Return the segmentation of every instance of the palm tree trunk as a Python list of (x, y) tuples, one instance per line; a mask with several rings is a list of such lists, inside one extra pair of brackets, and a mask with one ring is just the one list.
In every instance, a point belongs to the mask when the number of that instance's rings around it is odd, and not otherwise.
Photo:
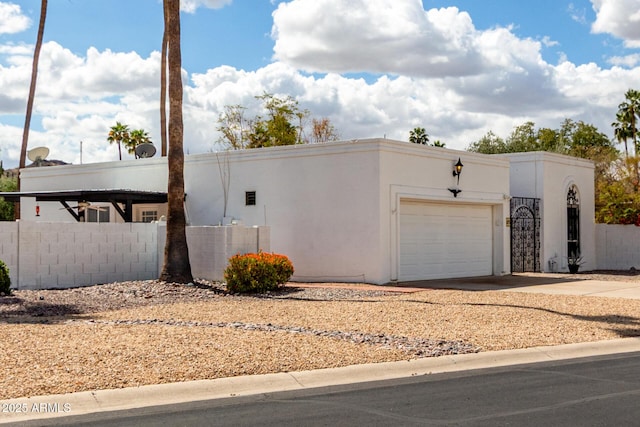
[[(42, 0), (39, 25), (32, 66), (32, 72), (30, 86), (27, 103), (21, 148), (19, 163), (19, 169), (26, 167), (26, 156), (28, 144), (28, 140), (36, 86), (40, 51), (42, 46), (43, 37), (46, 19), (47, 5), (47, 0)], [(15, 219), (20, 219), (20, 203), (15, 203), (14, 214)], [(17, 191), (20, 191), (20, 173), (18, 173), (17, 184)]]
[(168, 42), (167, 37), (166, 28), (164, 29), (162, 42), (161, 65), (161, 76), (160, 99), (160, 117), (161, 139), (161, 156), (163, 157), (167, 156), (167, 136), (166, 103), (167, 81), (166, 83), (167, 67), (167, 46)]
[(181, 75), (180, 18), (180, 0), (164, 0), (165, 20), (165, 30), (168, 40), (169, 109), (168, 195), (168, 207), (164, 264), (160, 279), (167, 282), (178, 283), (188, 283), (193, 281), (190, 265), (186, 234), (186, 221), (184, 207), (184, 162), (183, 139), (183, 122), (182, 111), (183, 91)]
[(634, 108), (632, 108), (631, 113), (631, 131), (634, 149), (634, 155), (632, 160), (634, 167), (635, 177), (632, 181), (634, 184), (634, 192), (638, 193), (640, 182), (640, 173), (638, 165), (639, 158), (638, 157), (638, 147), (636, 125), (636, 112)]

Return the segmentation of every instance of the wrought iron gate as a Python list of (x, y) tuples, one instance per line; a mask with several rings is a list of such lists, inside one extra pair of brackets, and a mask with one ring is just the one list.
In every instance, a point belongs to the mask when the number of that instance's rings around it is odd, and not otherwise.
[(511, 272), (540, 272), (540, 199), (534, 198), (513, 197), (510, 202), (511, 230)]

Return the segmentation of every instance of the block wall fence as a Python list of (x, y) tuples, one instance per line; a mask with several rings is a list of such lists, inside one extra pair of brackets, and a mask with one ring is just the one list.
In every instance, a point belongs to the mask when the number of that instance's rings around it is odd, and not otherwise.
[[(633, 225), (620, 225), (596, 224), (597, 269), (608, 270), (630, 270), (632, 267), (640, 271), (640, 227)], [(585, 269), (591, 269), (588, 265)]]
[[(18, 289), (35, 289), (66, 288), (120, 281), (157, 279), (162, 268), (166, 226), (154, 223), (106, 223), (102, 224), (25, 222), (0, 222), (0, 257), (10, 269), (12, 287)], [(224, 226), (220, 227), (187, 227), (187, 237), (194, 277), (211, 280), (222, 280), (228, 258), (237, 253), (255, 252), (259, 249), (270, 251), (269, 227)]]
[[(121, 281), (158, 279), (162, 267), (166, 228), (163, 224), (128, 223), (124, 224), (105, 223), (100, 224), (23, 222), (0, 222), (0, 258), (9, 268), (13, 289), (35, 289), (64, 288)], [(187, 227), (187, 236), (192, 273), (197, 278), (221, 281), (228, 258), (236, 254), (270, 250), (270, 230), (268, 226), (250, 227), (234, 226), (210, 226)], [(585, 265), (584, 270), (619, 270), (640, 269), (640, 227), (632, 225), (616, 225), (596, 224), (596, 266)]]

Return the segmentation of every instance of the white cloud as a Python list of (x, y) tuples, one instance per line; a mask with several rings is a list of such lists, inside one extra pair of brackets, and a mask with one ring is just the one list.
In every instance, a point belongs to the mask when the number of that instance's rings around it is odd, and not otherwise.
[(420, 0), (355, 0), (348, 3), (340, 0), (295, 0), (287, 3), (281, 3), (273, 14), (274, 22), (272, 36), (275, 40), (274, 55), (276, 59), (311, 72), (370, 72), (429, 76), (474, 74), (484, 69), (486, 65), (474, 44), (475, 30), (468, 14), (455, 8), (424, 10)]
[(577, 8), (573, 3), (570, 3), (567, 9), (568, 12), (572, 20), (581, 24), (586, 25), (587, 23), (586, 14), (586, 10)]
[(466, 98), (464, 107), (472, 112), (508, 114), (513, 111), (528, 113), (544, 108), (565, 106), (566, 101), (555, 86), (553, 67), (541, 58), (542, 42), (551, 45), (557, 44), (546, 37), (541, 41), (518, 38), (510, 28), (499, 27), (481, 31), (475, 28), (469, 15), (453, 7), (424, 11), (421, 0), (359, 0), (354, 4), (338, 0), (294, 0), (287, 3), (281, 3), (275, 12), (272, 35), (275, 39), (275, 58), (303, 70), (314, 72), (366, 72), (431, 79), (445, 79), (445, 85), (451, 85), (452, 91)]
[(23, 14), (19, 5), (12, 3), (0, 2), (0, 34), (11, 34), (20, 32), (26, 30), (31, 24), (31, 20)]
[(608, 59), (608, 62), (613, 65), (620, 66), (629, 67), (629, 68), (637, 66), (640, 62), (640, 53), (635, 53), (637, 54), (632, 54), (624, 56), (615, 56)]
[[(46, 42), (41, 52), (29, 147), (44, 145), (52, 149), (49, 157), (75, 163), (80, 161), (79, 142), (83, 141), (84, 154), (83, 161), (88, 162), (114, 160), (117, 155), (106, 142), (107, 131), (118, 119), (135, 128), (144, 128), (159, 140), (158, 126), (159, 80), (160, 54), (155, 52), (145, 59), (134, 53), (121, 53), (108, 50), (101, 52), (91, 47), (83, 57), (75, 55), (55, 42)], [(11, 67), (0, 67), (0, 84), (3, 88), (3, 93), (0, 97), (0, 113), (20, 116), (24, 115), (31, 71), (31, 50), (26, 51), (0, 48)], [(1, 154), (7, 164), (17, 163), (22, 129), (7, 126), (13, 130), (0, 133)]]
[(203, 7), (213, 9), (218, 9), (231, 4), (233, 0), (182, 0), (180, 6), (181, 10), (188, 13), (194, 13), (198, 7)]
[(559, 42), (553, 40), (548, 36), (544, 36), (541, 40), (542, 44), (546, 47), (551, 47), (560, 45), (559, 44)]
[[(547, 64), (541, 56), (542, 41), (518, 38), (509, 28), (493, 28), (482, 32), (475, 29), (469, 15), (454, 8), (424, 11), (419, 1), (355, 0), (344, 10), (336, 0), (295, 0), (280, 4), (273, 17), (277, 61), (251, 72), (221, 65), (201, 74), (185, 75), (184, 111), (186, 151), (193, 154), (216, 149), (218, 115), (226, 105), (240, 104), (248, 107), (247, 116), (258, 114), (259, 102), (253, 98), (266, 92), (281, 96), (293, 96), (316, 117), (328, 117), (344, 139), (379, 137), (407, 140), (410, 128), (424, 126), (433, 140), (439, 139), (450, 148), (463, 149), (490, 130), (505, 138), (515, 126), (532, 119), (538, 126), (557, 128), (565, 118), (587, 121), (610, 135), (610, 125), (627, 89), (640, 81), (638, 58), (633, 55), (617, 60), (609, 70), (593, 64), (575, 65), (562, 58), (558, 65)], [(159, 52), (143, 57), (134, 52), (125, 53), (91, 48), (81, 56), (52, 41), (43, 46), (29, 147), (49, 146), (51, 158), (80, 163), (80, 141), (83, 141), (83, 162), (117, 160), (117, 149), (106, 142), (107, 131), (117, 120), (148, 131), (154, 142), (159, 145)], [(30, 75), (32, 47), (0, 45), (0, 113), (14, 118), (23, 116)], [(0, 123), (0, 154), (6, 167), (17, 164), (22, 122)], [(344, 75), (345, 71), (379, 72), (376, 80)], [(334, 33), (348, 21), (352, 25), (345, 31)], [(315, 70), (323, 73), (310, 75), (300, 70)]]
[(593, 33), (608, 33), (624, 40), (625, 46), (632, 48), (636, 48), (640, 47), (640, 0), (591, 0), (593, 8), (596, 13), (596, 20), (592, 26)]

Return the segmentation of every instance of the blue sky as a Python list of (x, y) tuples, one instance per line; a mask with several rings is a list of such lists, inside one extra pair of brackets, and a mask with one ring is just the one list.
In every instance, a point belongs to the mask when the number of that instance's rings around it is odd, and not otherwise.
[[(406, 140), (410, 129), (420, 125), (449, 148), (463, 149), (491, 130), (505, 138), (515, 126), (530, 120), (541, 126), (558, 128), (565, 118), (587, 121), (610, 135), (615, 112), (627, 89), (640, 87), (640, 0), (540, 0), (533, 2), (506, 0), (183, 0), (182, 43), (185, 78), (185, 146), (189, 154), (219, 149), (216, 119), (225, 105), (241, 104), (257, 115), (260, 111), (254, 97), (265, 92), (294, 97), (316, 117), (329, 117), (344, 139), (378, 137)], [(80, 162), (79, 141), (83, 141), (83, 162), (117, 160), (117, 151), (105, 142), (108, 130), (117, 120), (148, 131), (159, 142), (157, 107), (160, 45), (162, 30), (162, 4), (156, 0), (57, 0), (49, 5), (29, 147), (48, 146), (51, 157), (73, 163)], [(34, 0), (0, 1), (0, 157), (8, 167), (17, 165), (31, 62), (41, 2)]]

